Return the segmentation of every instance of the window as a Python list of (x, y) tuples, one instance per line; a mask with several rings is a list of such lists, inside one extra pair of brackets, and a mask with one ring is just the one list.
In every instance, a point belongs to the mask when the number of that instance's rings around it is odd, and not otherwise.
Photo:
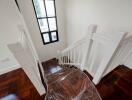
[(55, 0), (33, 0), (33, 4), (35, 12), (39, 27), (42, 38), (44, 44), (48, 44), (50, 43), (57, 42), (59, 40), (58, 37), (57, 21), (56, 14), (55, 4)]

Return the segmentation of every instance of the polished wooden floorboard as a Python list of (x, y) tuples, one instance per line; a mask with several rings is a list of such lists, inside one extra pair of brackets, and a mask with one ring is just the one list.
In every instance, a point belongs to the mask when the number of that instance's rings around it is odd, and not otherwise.
[[(119, 66), (106, 76), (102, 79), (100, 83), (96, 86), (103, 100), (132, 100), (132, 70), (126, 67), (126, 66), (121, 65)], [(123, 79), (127, 79), (127, 81), (126, 81)], [(120, 88), (124, 88), (124, 90), (122, 89)], [(123, 86), (121, 85), (122, 83), (123, 85)]]
[[(86, 74), (79, 69), (74, 66), (65, 66), (59, 65), (56, 59), (52, 59), (52, 60), (45, 62), (42, 64), (44, 68), (45, 74), (45, 76), (47, 80), (48, 89), (48, 93), (46, 97), (46, 98), (49, 97), (53, 98), (50, 100), (73, 100), (70, 98), (76, 98), (78, 95), (80, 98), (80, 100), (88, 100), (86, 99), (93, 100), (100, 100), (100, 98), (96, 89), (93, 84), (89, 79), (87, 76), (88, 74), (91, 77), (87, 72)], [(84, 93), (79, 96), (80, 93), (83, 92), (84, 90)], [(50, 99), (45, 99), (48, 100)], [(91, 96), (92, 95), (94, 96)], [(58, 99), (55, 99), (56, 98)]]
[[(121, 65), (123, 66), (119, 66), (106, 76), (102, 79), (100, 83), (96, 86), (99, 93), (102, 99), (103, 100), (132, 100), (131, 98), (132, 96), (132, 91), (128, 94), (130, 95), (125, 94), (124, 91), (120, 90), (120, 85), (117, 85), (122, 82), (118, 80), (123, 80), (120, 78), (125, 77), (126, 77), (125, 74), (129, 71), (131, 70), (125, 66)], [(51, 59), (53, 60), (50, 60), (46, 62), (43, 63), (43, 65), (46, 75), (47, 79), (49, 78), (48, 76), (52, 74), (52, 70), (55, 69), (57, 69), (58, 64), (56, 59)], [(85, 74), (87, 74), (90, 79), (92, 80), (92, 78), (88, 72), (86, 70), (85, 72), (84, 70)], [(129, 87), (127, 81), (126, 83), (125, 81), (126, 86), (127, 85), (128, 87), (126, 87), (125, 86), (127, 92), (127, 88), (130, 87), (128, 88), (132, 88), (132, 85), (131, 87), (129, 83), (129, 85)], [(50, 79), (49, 83), (55, 80), (51, 79)], [(132, 77), (127, 80), (131, 81), (132, 79)], [(132, 74), (131, 71), (130, 74)], [(56, 78), (57, 80), (57, 77)]]
[[(44, 100), (44, 99), (43, 95), (42, 97), (40, 96), (35, 88), (27, 76), (23, 70), (24, 69), (18, 69), (13, 71), (12, 71), (8, 73), (4, 74), (0, 76), (0, 100), (4, 97), (4, 98), (8, 98), (6, 99), (2, 99), (4, 100)], [(9, 98), (13, 95), (14, 95), (14, 98), (13, 99)], [(15, 98), (16, 96), (16, 99)]]
[[(100, 95), (103, 100), (132, 100), (132, 71), (126, 67), (124, 66), (119, 66), (115, 69), (101, 80), (101, 81), (96, 87)], [(38, 93), (37, 91), (29, 79), (26, 75), (24, 71), (21, 69), (19, 69), (2, 75), (0, 77), (0, 98), (11, 94), (15, 94), (16, 95), (18, 99), (23, 100), (44, 100), (44, 96), (41, 97)], [(48, 84), (55, 80), (59, 77), (60, 77), (59, 75), (55, 76), (52, 76), (55, 78), (51, 78), (48, 76), (58, 71), (62, 68), (64, 71), (68, 71), (69, 69), (69, 68), (67, 69), (68, 66), (64, 68), (65, 67), (58, 67), (58, 63), (56, 59), (53, 59), (46, 62), (42, 62), (45, 73), (45, 77), (46, 76), (48, 80), (49, 78)], [(92, 81), (92, 78), (87, 71), (83, 71), (88, 75), (88, 76)], [(74, 68), (74, 66), (71, 66), (71, 68)]]

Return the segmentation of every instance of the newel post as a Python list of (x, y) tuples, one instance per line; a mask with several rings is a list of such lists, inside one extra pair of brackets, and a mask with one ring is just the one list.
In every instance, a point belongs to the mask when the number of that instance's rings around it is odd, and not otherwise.
[(96, 33), (97, 29), (97, 25), (93, 24), (90, 24), (88, 27), (88, 35), (90, 36), (89, 43), (87, 45), (89, 46), (87, 46), (85, 55), (84, 55), (81, 67), (81, 70), (84, 70), (84, 67), (86, 67), (86, 63), (88, 59), (87, 58), (89, 57), (91, 50), (92, 45), (93, 43), (92, 38), (94, 33)]

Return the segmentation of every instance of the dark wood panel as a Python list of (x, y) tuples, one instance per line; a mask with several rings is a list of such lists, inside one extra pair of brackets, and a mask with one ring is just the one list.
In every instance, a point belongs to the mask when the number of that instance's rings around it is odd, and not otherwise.
[[(130, 81), (132, 79), (132, 76), (130, 80), (130, 77), (129, 79), (125, 76), (130, 70), (130, 69), (123, 65), (118, 66), (116, 69), (115, 69), (102, 79), (100, 83), (96, 86), (103, 100), (128, 100), (132, 100), (132, 99), (130, 99), (130, 95), (131, 95), (132, 97), (132, 91), (131, 93), (128, 91), (130, 90), (126, 88), (128, 87), (125, 87), (126, 91), (128, 92), (131, 94), (129, 95), (128, 95), (121, 90), (117, 87), (119, 87), (121, 87), (121, 84), (125, 84), (127, 86), (129, 85), (130, 87), (129, 88), (132, 88), (132, 83), (131, 86), (126, 82), (121, 78), (123, 78), (128, 79)], [(118, 85), (119, 86), (117, 86), (117, 82), (119, 82)], [(119, 81), (120, 80), (120, 83)]]
[(19, 69), (15, 70), (11, 72), (4, 74), (0, 76), (0, 98), (7, 96), (11, 94), (13, 94), (17, 96), (20, 100), (43, 100), (43, 98), (45, 98), (40, 96), (35, 88), (25, 73), (22, 69)]
[(122, 92), (120, 93), (127, 95), (125, 96), (131, 98), (131, 100), (132, 100), (132, 70), (129, 71), (121, 77), (120, 78), (116, 83), (116, 86), (115, 86), (119, 92), (120, 91)]

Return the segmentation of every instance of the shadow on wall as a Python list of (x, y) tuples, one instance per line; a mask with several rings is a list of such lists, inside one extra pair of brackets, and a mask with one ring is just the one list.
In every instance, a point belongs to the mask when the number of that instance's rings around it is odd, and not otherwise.
[(108, 70), (105, 70), (107, 71), (103, 74), (105, 75), (111, 71), (112, 70), (119, 65), (124, 65), (130, 68), (132, 68), (132, 61), (131, 63), (132, 57), (132, 36), (129, 36), (123, 40), (119, 47), (117, 51), (113, 57), (109, 65)]

